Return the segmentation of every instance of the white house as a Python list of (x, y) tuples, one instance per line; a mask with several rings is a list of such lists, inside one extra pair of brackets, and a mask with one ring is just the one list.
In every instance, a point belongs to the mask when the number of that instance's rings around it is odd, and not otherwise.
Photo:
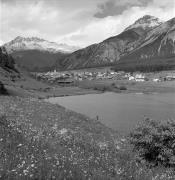
[(134, 76), (129, 76), (129, 80), (135, 80)]
[(144, 76), (141, 74), (136, 74), (135, 79), (135, 81), (142, 82), (146, 81), (145, 80), (145, 76)]
[(155, 79), (154, 77), (153, 82), (160, 82), (160, 79), (156, 78)]

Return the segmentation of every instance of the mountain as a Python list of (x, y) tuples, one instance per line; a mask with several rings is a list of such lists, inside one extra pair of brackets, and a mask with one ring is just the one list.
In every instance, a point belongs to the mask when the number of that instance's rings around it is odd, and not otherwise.
[(123, 69), (131, 71), (129, 70), (158, 70), (171, 69), (175, 68), (175, 18), (172, 18), (172, 19), (166, 22), (161, 24), (161, 25), (149, 32), (145, 38), (143, 38), (142, 44), (133, 51), (127, 56), (121, 58), (118, 62), (116, 66), (116, 70), (120, 70)]
[(135, 31), (137, 31), (139, 33), (145, 32), (145, 30), (148, 31), (151, 29), (153, 29), (153, 28), (158, 26), (163, 23), (161, 22), (163, 21), (161, 21), (157, 18), (153, 16), (147, 15), (144, 16), (136, 21), (136, 22), (125, 29), (125, 31), (129, 30), (130, 29), (135, 29)]
[(58, 44), (54, 42), (50, 42), (46, 40), (36, 37), (27, 38), (18, 36), (13, 40), (5, 44), (4, 45), (9, 53), (16, 52), (16, 51), (33, 50), (46, 51), (51, 53), (55, 53), (59, 52), (64, 53), (70, 53), (80, 48), (74, 46), (70, 46), (66, 44)]
[(133, 24), (131, 25), (127, 28), (120, 34), (116, 36), (109, 38), (98, 44), (94, 44), (83, 49), (77, 51), (69, 55), (64, 59), (62, 63), (65, 69), (69, 69), (84, 68), (89, 67), (102, 66), (114, 64), (118, 62), (122, 57), (127, 56), (131, 52), (142, 44), (144, 40), (148, 35), (150, 31), (159, 26), (163, 23), (159, 19), (152, 16), (146, 15), (139, 19)]
[(67, 45), (62, 45), (62, 49), (64, 49), (64, 53), (59, 47), (59, 50), (57, 49), (55, 44), (38, 38), (26, 38), (18, 37), (9, 43), (5, 44), (5, 46), (20, 67), (24, 68), (30, 71), (46, 71), (56, 69), (78, 69), (91, 67), (106, 66), (110, 65), (114, 66), (116, 70), (154, 70), (169, 69), (174, 68), (175, 64), (175, 22), (174, 18), (166, 22), (162, 22), (157, 18), (149, 15), (145, 15), (126, 28), (124, 31), (117, 35), (109, 38), (98, 44), (94, 44), (82, 49), (76, 51), (71, 53), (65, 53), (66, 51)]
[[(26, 38), (18, 36), (13, 40), (3, 45), (15, 60), (19, 67), (21, 67), (29, 71), (47, 71), (52, 70), (56, 68), (59, 68), (59, 61), (69, 54), (77, 49), (77, 47), (71, 46), (64, 44), (59, 44), (52, 42), (47, 41), (36, 37)], [(54, 66), (57, 65), (57, 67)]]

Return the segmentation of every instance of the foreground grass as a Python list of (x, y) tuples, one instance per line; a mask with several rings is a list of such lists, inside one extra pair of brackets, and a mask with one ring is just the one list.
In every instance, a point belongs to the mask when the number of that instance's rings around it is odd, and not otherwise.
[(75, 113), (57, 105), (53, 105), (45, 102), (29, 98), (24, 99), (16, 97), (2, 97), (0, 99), (0, 112), (1, 116), (0, 121), (0, 179), (5, 179), (23, 180), (30, 179), (34, 180), (69, 179), (77, 180), (82, 179), (106, 180), (110, 179), (129, 180), (156, 180), (163, 179), (161, 180), (173, 179), (175, 178), (173, 169), (161, 167), (158, 167), (150, 169), (145, 162), (140, 161), (136, 158), (136, 154), (132, 151), (132, 148), (127, 139), (121, 138), (113, 131), (95, 120), (90, 119), (80, 114)]
[(95, 176), (103, 177), (112, 176), (115, 172), (115, 141), (117, 144), (115, 133), (110, 132), (109, 129), (104, 126), (100, 123), (94, 120), (91, 120), (86, 117), (67, 110), (61, 107), (42, 102), (32, 99), (22, 99), (18, 98), (2, 97), (0, 108), (2, 114), (6, 114), (6, 117), (1, 117), (0, 126), (0, 150), (1, 154), (0, 163), (0, 175), (2, 179), (27, 179), (25, 178), (34, 179), (83, 179)]

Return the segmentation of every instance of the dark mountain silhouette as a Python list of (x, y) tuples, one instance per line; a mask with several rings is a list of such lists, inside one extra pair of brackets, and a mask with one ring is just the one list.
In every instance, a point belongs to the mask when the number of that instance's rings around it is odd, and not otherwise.
[(31, 50), (20, 50), (22, 51), (18, 51), (14, 52), (11, 54), (15, 60), (15, 61), (18, 65), (20, 67), (26, 70), (31, 71), (36, 71), (40, 72), (43, 71), (47, 71), (52, 70), (56, 68), (59, 69), (59, 64), (60, 58), (62, 61), (67, 54), (62, 53), (58, 52), (56, 53), (52, 53), (47, 51)]

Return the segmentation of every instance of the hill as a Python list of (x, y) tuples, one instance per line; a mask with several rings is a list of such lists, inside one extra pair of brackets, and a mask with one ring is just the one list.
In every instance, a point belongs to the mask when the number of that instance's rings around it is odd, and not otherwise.
[[(28, 71), (39, 72), (45, 71), (49, 71), (54, 69), (57, 67), (58, 69), (60, 68), (59, 63), (60, 60), (64, 58), (67, 54), (59, 52), (55, 53), (50, 52), (46, 51), (34, 50), (19, 50), (21, 51), (16, 51), (11, 53), (11, 54), (15, 60), (19, 67)], [(57, 66), (56, 65), (57, 63)]]

